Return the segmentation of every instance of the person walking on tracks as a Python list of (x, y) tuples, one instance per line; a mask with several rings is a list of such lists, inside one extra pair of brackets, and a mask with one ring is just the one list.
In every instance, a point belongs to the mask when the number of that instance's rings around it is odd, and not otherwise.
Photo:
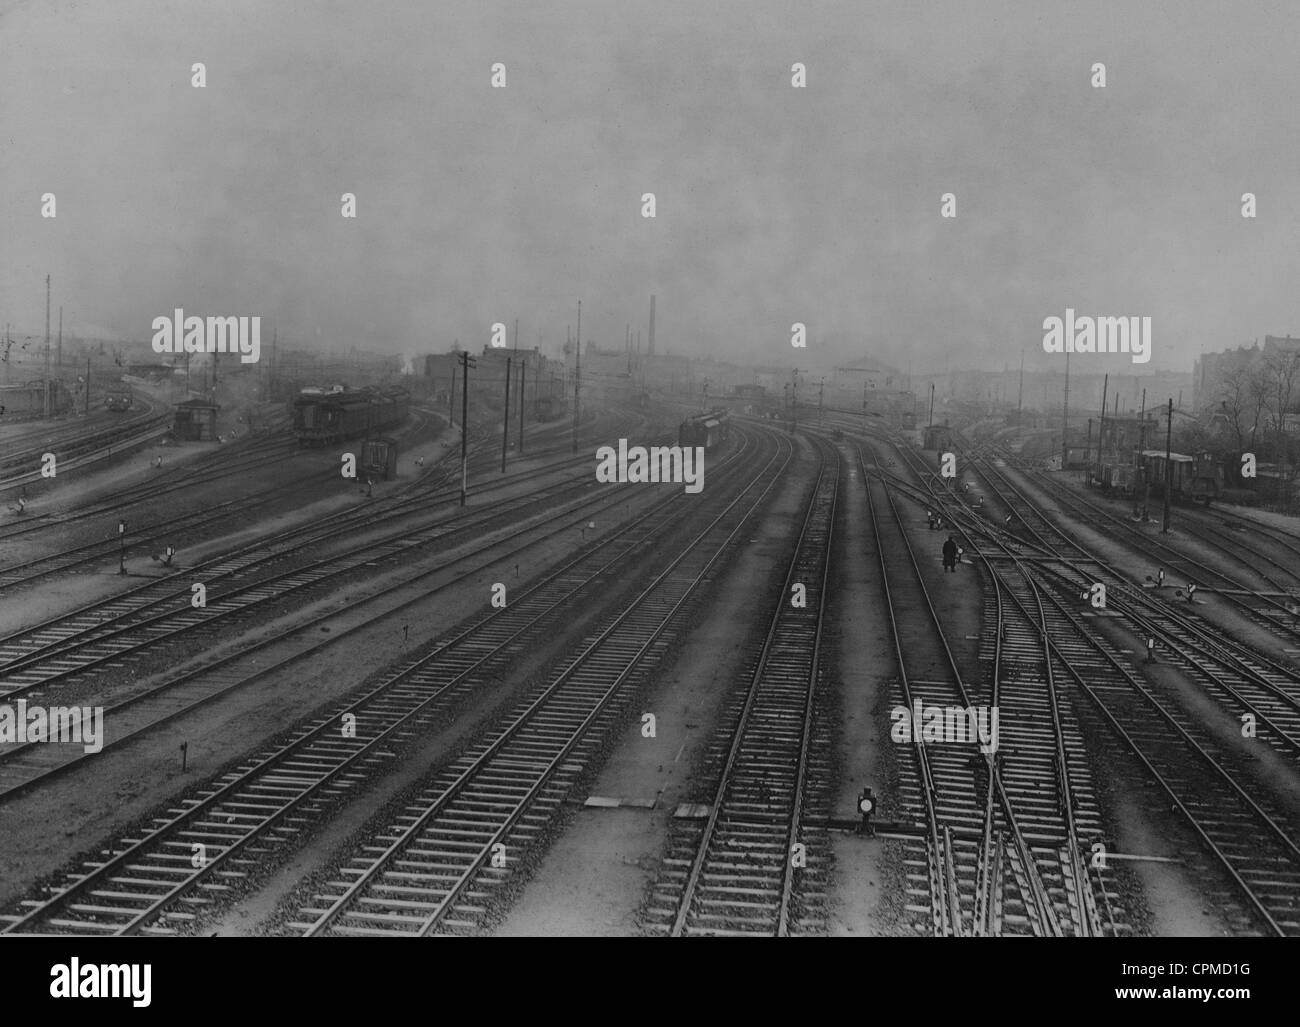
[(945, 572), (951, 571), (955, 573), (955, 565), (957, 560), (958, 546), (950, 533), (942, 547), (943, 563)]

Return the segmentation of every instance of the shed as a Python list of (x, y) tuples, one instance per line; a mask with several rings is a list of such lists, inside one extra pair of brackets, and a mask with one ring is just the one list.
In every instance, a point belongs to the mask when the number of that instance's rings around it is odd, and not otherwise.
[(377, 437), (363, 442), (361, 464), (363, 469), (369, 476), (377, 476), (384, 480), (388, 480), (396, 476), (398, 449), (396, 440), (390, 437)]
[(216, 421), (219, 405), (199, 399), (189, 399), (176, 404), (173, 431), (177, 438), (189, 441), (215, 441), (217, 437), (216, 430)]

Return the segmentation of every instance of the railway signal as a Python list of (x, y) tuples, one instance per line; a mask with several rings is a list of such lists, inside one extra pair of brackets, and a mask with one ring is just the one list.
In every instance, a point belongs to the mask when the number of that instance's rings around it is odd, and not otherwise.
[(119, 575), (126, 575), (125, 561), (125, 535), (127, 526), (125, 520), (119, 520), (118, 530), (120, 542), (119, 569)]
[(869, 787), (864, 787), (858, 798), (858, 809), (862, 819), (861, 824), (861, 832), (869, 836), (874, 835), (874, 826), (872, 821), (876, 810), (876, 804), (873, 790)]

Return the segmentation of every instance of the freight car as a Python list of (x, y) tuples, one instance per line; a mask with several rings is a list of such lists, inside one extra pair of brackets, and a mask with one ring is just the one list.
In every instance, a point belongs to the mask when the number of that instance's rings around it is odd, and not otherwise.
[(1206, 452), (1190, 455), (1170, 453), (1167, 462), (1164, 450), (1146, 450), (1141, 455), (1141, 465), (1150, 483), (1152, 495), (1163, 496), (1167, 474), (1172, 483), (1172, 497), (1196, 501), (1203, 501), (1207, 504), (1221, 496), (1225, 482), (1223, 459)]
[(729, 438), (729, 413), (721, 409), (691, 417), (682, 422), (679, 428), (679, 444), (684, 447), (703, 447), (707, 450), (712, 449)]
[(335, 386), (330, 390), (304, 389), (293, 405), (293, 431), (301, 446), (327, 445), (354, 437), (395, 427), (404, 422), (408, 415), (409, 395), (406, 389), (394, 388), (380, 389), (371, 387), (354, 390)]

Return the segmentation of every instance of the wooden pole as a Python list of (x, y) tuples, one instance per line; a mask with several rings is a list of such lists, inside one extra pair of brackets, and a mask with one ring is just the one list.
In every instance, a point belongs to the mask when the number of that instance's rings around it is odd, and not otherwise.
[(511, 364), (511, 358), (507, 356), (505, 380), (505, 395), (503, 407), (503, 433), (501, 463), (501, 472), (505, 473), (506, 467), (509, 429), (510, 397), (510, 385), (512, 369)]

